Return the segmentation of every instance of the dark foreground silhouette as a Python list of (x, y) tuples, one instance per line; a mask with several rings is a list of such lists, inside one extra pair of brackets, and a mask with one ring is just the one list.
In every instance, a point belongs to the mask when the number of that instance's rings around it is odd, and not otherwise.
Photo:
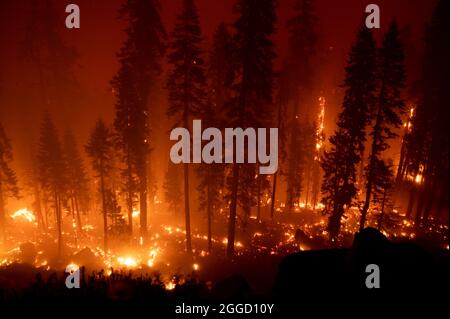
[[(59, 309), (70, 309), (71, 313), (78, 311), (88, 311), (87, 306), (94, 306), (93, 311), (106, 312), (120, 309), (130, 311), (143, 309), (162, 318), (175, 317), (175, 307), (183, 303), (187, 305), (218, 305), (222, 303), (274, 303), (274, 315), (287, 318), (313, 310), (321, 317), (326, 314), (336, 315), (340, 313), (351, 315), (359, 306), (370, 312), (384, 309), (401, 313), (410, 312), (419, 307), (432, 311), (444, 306), (444, 301), (449, 297), (449, 256), (448, 251), (428, 251), (413, 243), (393, 243), (375, 229), (367, 228), (355, 236), (352, 247), (347, 249), (335, 249), (301, 252), (289, 255), (282, 259), (276, 278), (266, 278), (274, 283), (270, 292), (264, 293), (257, 292), (252, 289), (245, 277), (238, 273), (214, 284), (206, 283), (195, 276), (188, 276), (171, 290), (167, 290), (158, 276), (135, 276), (130, 272), (113, 272), (109, 277), (102, 272), (88, 274), (82, 273), (81, 289), (69, 289), (65, 287), (63, 275), (55, 273), (44, 279), (41, 273), (35, 273), (31, 271), (32, 266), (25, 264), (16, 264), (0, 270), (0, 307), (12, 306), (17, 310), (41, 310), (45, 313)], [(366, 267), (370, 264), (376, 264), (380, 270), (380, 289), (369, 289), (366, 285)], [(254, 265), (255, 272), (265, 272), (259, 265)], [(216, 312), (207, 317), (221, 317)]]

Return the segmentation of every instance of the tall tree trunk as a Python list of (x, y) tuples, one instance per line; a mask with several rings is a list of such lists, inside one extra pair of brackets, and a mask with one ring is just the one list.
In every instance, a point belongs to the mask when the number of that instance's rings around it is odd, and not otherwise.
[(147, 216), (147, 171), (146, 160), (144, 160), (144, 164), (142, 168), (141, 167), (142, 170), (140, 178), (140, 235), (144, 242), (146, 242), (148, 229), (147, 224), (148, 223)]
[(416, 197), (416, 190), (414, 185), (410, 188), (409, 197), (406, 212), (406, 218), (407, 218), (411, 217), (414, 205), (414, 204)]
[(72, 228), (74, 228), (73, 225), (75, 222), (75, 245), (78, 249), (78, 222), (76, 222), (76, 216), (74, 199), (74, 195), (72, 194), (71, 193), (70, 202), (70, 207), (72, 215)]
[(184, 174), (184, 193), (185, 213), (185, 217), (186, 239), (186, 249), (189, 254), (192, 252), (191, 236), (190, 221), (190, 211), (189, 190), (189, 166), (188, 162), (183, 164)]
[(41, 200), (40, 192), (39, 187), (37, 184), (38, 183), (34, 183), (33, 189), (34, 187), (35, 205), (36, 213), (38, 217), (38, 221), (41, 231), (46, 232), (47, 228), (46, 221), (44, 220), (44, 216), (42, 211)]
[(234, 163), (232, 168), (233, 172), (232, 188), (231, 193), (230, 213), (229, 218), (228, 232), (227, 251), (227, 256), (231, 258), (234, 254), (235, 227), (236, 222), (237, 200), (238, 192), (239, 170), (239, 164)]
[(79, 207), (79, 203), (77, 195), (76, 197), (75, 195), (74, 200), (75, 207), (77, 222), (78, 230), (81, 235), (82, 232), (82, 228), (81, 215)]
[(362, 189), (362, 187), (364, 183), (364, 152), (365, 154), (364, 150), (360, 153), (361, 160), (359, 164), (358, 175), (358, 182), (357, 180), (358, 186), (359, 184)]
[(61, 204), (59, 196), (56, 190), (55, 189), (54, 194), (55, 209), (57, 228), (58, 248), (58, 257), (62, 257), (62, 223), (61, 208)]
[[(360, 231), (364, 229), (366, 219), (368, 210), (370, 205), (372, 191), (374, 178), (374, 174), (376, 158), (378, 152), (377, 143), (379, 143), (380, 133), (382, 121), (382, 105), (381, 98), (382, 94), (380, 94), (380, 100), (378, 103), (378, 107), (376, 120), (373, 131), (373, 136), (368, 171), (368, 175), (366, 185), (366, 192), (365, 201), (363, 207), (361, 211), (361, 215), (359, 229)], [(380, 92), (384, 92), (384, 87), (382, 87)], [(363, 156), (360, 161), (363, 162)]]
[[(207, 189), (207, 197), (208, 195), (207, 202), (207, 226), (208, 246), (208, 252), (211, 253), (212, 249), (212, 200), (211, 187), (210, 182), (208, 182)], [(212, 169), (208, 168), (208, 174), (210, 175)], [(208, 175), (208, 179), (211, 177), (209, 176)]]
[(257, 221), (259, 222), (261, 219), (261, 178), (260, 174), (258, 174), (257, 185)]
[(274, 213), (276, 196), (277, 180), (278, 172), (275, 172), (273, 179), (272, 195), (271, 200), (270, 216), (272, 221), (273, 221), (274, 217)]
[(415, 226), (418, 227), (419, 227), (421, 223), (424, 205), (425, 201), (426, 193), (427, 191), (425, 186), (424, 188), (419, 194), (416, 210), (415, 221)]
[(396, 180), (396, 185), (399, 186), (399, 185), (403, 179), (403, 175), (404, 168), (406, 161), (406, 150), (405, 139), (407, 132), (407, 127), (403, 136), (401, 147), (399, 163), (397, 171)]
[(424, 208), (423, 218), (425, 223), (426, 223), (431, 213), (431, 211), (433, 208), (433, 204), (435, 203), (437, 191), (436, 186), (437, 184), (434, 179), (431, 183), (432, 183), (431, 188), (430, 186), (431, 191), (427, 194), (426, 200)]
[(306, 173), (307, 178), (306, 189), (305, 208), (307, 208), (309, 197), (310, 181), (310, 167), (308, 167), (307, 174)]
[(129, 234), (132, 235), (133, 233), (133, 221), (132, 217), (133, 211), (133, 201), (132, 184), (133, 182), (132, 177), (132, 169), (131, 165), (130, 150), (128, 146), (127, 150), (128, 154), (127, 155), (127, 172), (128, 184), (127, 194), (128, 222)]
[[(102, 208), (103, 222), (104, 242), (104, 250), (106, 253), (108, 246), (108, 231), (107, 220), (106, 201), (105, 186), (104, 179), (104, 175), (102, 172), (100, 175), (100, 187), (102, 199)], [(103, 172), (103, 167), (102, 170)]]
[(384, 189), (382, 202), (381, 213), (378, 221), (378, 225), (377, 229), (380, 230), (381, 230), (384, 216), (385, 205), (387, 197), (387, 189)]

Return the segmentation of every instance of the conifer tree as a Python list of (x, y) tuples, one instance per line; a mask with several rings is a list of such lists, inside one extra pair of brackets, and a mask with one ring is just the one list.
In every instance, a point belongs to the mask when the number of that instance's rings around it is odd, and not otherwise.
[(165, 47), (163, 42), (166, 35), (161, 21), (159, 0), (126, 0), (120, 10), (120, 17), (127, 21), (128, 25), (125, 31), (127, 38), (118, 55), (120, 68), (112, 81), (112, 86), (117, 97), (116, 104), (116, 114), (114, 125), (117, 135), (117, 147), (121, 151), (123, 166), (122, 174), (125, 181), (124, 188), (127, 198), (128, 221), (131, 234), (132, 232), (132, 214), (134, 202), (139, 197), (140, 225), (140, 235), (145, 241), (147, 234), (147, 230), (148, 158), (150, 150), (149, 139), (150, 130), (148, 120), (149, 111), (153, 105), (150, 99), (150, 94), (161, 71), (161, 60)]
[(357, 168), (360, 161), (366, 139), (366, 128), (371, 117), (370, 113), (374, 110), (376, 89), (376, 51), (375, 42), (371, 30), (362, 25), (358, 33), (357, 38), (351, 49), (345, 70), (346, 74), (343, 86), (345, 93), (342, 110), (339, 116), (337, 125), (338, 127), (333, 136), (330, 137), (331, 149), (325, 152), (321, 163), (324, 173), (321, 190), (324, 207), (324, 213), (329, 215), (328, 228), (330, 240), (335, 241), (339, 233), (342, 218), (346, 207), (350, 206), (357, 193), (356, 181)]
[(309, 141), (307, 127), (309, 124), (305, 104), (306, 102), (305, 95), (311, 91), (312, 85), (313, 71), (312, 58), (315, 54), (316, 49), (317, 37), (315, 30), (315, 25), (317, 21), (314, 10), (314, 3), (310, 0), (296, 0), (294, 7), (294, 15), (286, 24), (289, 34), (288, 42), (289, 50), (286, 70), (289, 81), (288, 86), (288, 91), (289, 99), (292, 105), (292, 112), (290, 112), (289, 129), (289, 153), (286, 174), (287, 189), (286, 198), (286, 203), (287, 211), (290, 212), (294, 204), (298, 202), (303, 189), (305, 189), (304, 182), (309, 180), (305, 173), (307, 168), (306, 163), (308, 156), (308, 150), (307, 146)]
[[(231, 126), (244, 128), (253, 127), (268, 127), (272, 115), (273, 67), (273, 62), (275, 55), (270, 37), (275, 32), (276, 12), (276, 1), (238, 0), (235, 6), (235, 12), (239, 15), (234, 24), (236, 31), (234, 38), (234, 55), (236, 66), (236, 80), (233, 87), (235, 92), (229, 104), (227, 115), (227, 121)], [(255, 198), (256, 192), (255, 181), (256, 165), (250, 164), (238, 164), (234, 163), (231, 170), (232, 172), (228, 182), (230, 203), (229, 225), (228, 230), (227, 255), (231, 257), (234, 253), (234, 246), (237, 210), (238, 204), (242, 209), (247, 217), (250, 209), (256, 202)]]
[(76, 219), (77, 228), (80, 233), (82, 231), (81, 212), (81, 207), (87, 207), (86, 203), (89, 198), (88, 180), (82, 157), (80, 153), (73, 133), (69, 130), (67, 130), (64, 137), (63, 146), (64, 159), (66, 163), (68, 183), (67, 186), (69, 205), (71, 211)]
[(449, 170), (448, 161), (449, 148), (448, 135), (449, 103), (448, 88), (449, 84), (448, 57), (449, 48), (448, 41), (449, 32), (448, 1), (440, 1), (435, 9), (430, 23), (426, 26), (425, 35), (425, 52), (423, 62), (423, 69), (420, 82), (420, 96), (412, 125), (412, 131), (408, 141), (408, 173), (413, 176), (422, 175), (422, 182), (418, 185), (418, 197), (413, 188), (411, 195), (412, 203), (418, 198), (415, 208), (415, 221), (417, 226), (428, 219), (429, 214), (434, 211), (436, 215), (442, 217), (444, 212), (448, 212), (448, 204), (449, 200), (448, 183)]
[[(104, 233), (104, 249), (108, 249), (108, 231), (107, 216), (108, 212), (115, 212), (116, 210), (117, 204), (113, 204), (113, 200), (115, 199), (114, 194), (107, 185), (107, 179), (113, 167), (111, 165), (113, 154), (113, 144), (112, 133), (101, 119), (99, 119), (96, 124), (90, 135), (89, 141), (85, 147), (86, 152), (91, 159), (92, 163), (92, 167), (96, 174), (95, 177), (99, 179), (99, 191), (101, 196)], [(112, 207), (108, 207), (108, 203), (110, 203)]]
[(62, 148), (57, 130), (49, 114), (46, 112), (41, 128), (37, 159), (38, 161), (40, 182), (48, 197), (51, 199), (55, 215), (58, 244), (58, 253), (61, 257), (63, 245), (62, 236), (62, 206), (65, 200), (64, 196), (67, 190), (67, 170), (64, 159)]
[(376, 187), (377, 175), (377, 171), (380, 171), (382, 166), (387, 166), (382, 160), (382, 153), (389, 148), (389, 140), (394, 138), (398, 135), (392, 130), (401, 126), (401, 116), (404, 111), (404, 102), (401, 96), (401, 91), (405, 84), (404, 57), (403, 48), (400, 42), (397, 24), (393, 20), (384, 38), (382, 47), (379, 51), (379, 69), (377, 74), (379, 79), (379, 91), (377, 93), (373, 124), (370, 134), (372, 141), (369, 158), (369, 162), (366, 170), (365, 201), (361, 211), (360, 230), (364, 228), (367, 213), (370, 205), (372, 192), (373, 188)]
[[(203, 53), (201, 48), (202, 37), (197, 9), (194, 0), (184, 0), (182, 11), (177, 17), (177, 21), (173, 32), (171, 33), (170, 52), (168, 56), (168, 60), (171, 66), (171, 70), (167, 80), (167, 87), (169, 91), (169, 107), (167, 112), (168, 116), (175, 118), (176, 125), (180, 125), (189, 130), (191, 126), (189, 123), (192, 117), (197, 115), (201, 111), (205, 104), (206, 83)], [(184, 203), (186, 238), (186, 249), (188, 253), (192, 252), (190, 222), (189, 167), (188, 163), (183, 163), (184, 185)]]
[(6, 198), (10, 196), (17, 198), (19, 198), (19, 191), (17, 179), (16, 175), (14, 171), (11, 167), (11, 163), (13, 159), (12, 148), (11, 143), (5, 132), (1, 123), (0, 124), (0, 235), (2, 239), (6, 239), (6, 212), (5, 210)]

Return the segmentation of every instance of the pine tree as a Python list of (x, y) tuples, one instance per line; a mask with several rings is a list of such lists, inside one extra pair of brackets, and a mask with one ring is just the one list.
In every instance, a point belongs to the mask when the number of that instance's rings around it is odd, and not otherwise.
[(448, 133), (449, 103), (448, 88), (449, 84), (448, 61), (448, 54), (449, 50), (448, 39), (449, 20), (448, 15), (448, 1), (440, 1), (434, 11), (431, 22), (427, 26), (425, 32), (425, 50), (420, 89), (421, 95), (413, 121), (412, 130), (408, 145), (408, 169), (410, 174), (414, 176), (420, 173), (422, 177), (422, 183), (418, 186), (419, 194), (416, 207), (415, 220), (417, 226), (421, 225), (422, 219), (427, 220), (430, 213), (434, 211), (437, 216), (442, 216), (442, 212), (448, 211), (448, 171)]
[(304, 124), (303, 129), (304, 141), (302, 146), (305, 156), (305, 169), (304, 173), (305, 185), (305, 207), (307, 207), (311, 198), (311, 190), (313, 182), (313, 177), (315, 161), (316, 141), (316, 133), (317, 129), (315, 123), (308, 121)]
[(148, 122), (149, 106), (149, 95), (161, 71), (160, 61), (164, 53), (164, 41), (166, 34), (160, 18), (160, 6), (158, 0), (127, 0), (120, 9), (120, 17), (128, 22), (128, 26), (125, 31), (127, 35), (127, 39), (118, 55), (120, 65), (120, 69), (112, 81), (112, 86), (117, 95), (116, 114), (114, 125), (117, 135), (117, 145), (122, 153), (122, 161), (124, 165), (123, 174), (125, 181), (124, 190), (127, 195), (128, 220), (130, 233), (132, 233), (132, 213), (134, 200), (139, 193), (140, 221), (140, 236), (145, 240), (147, 233), (147, 196), (148, 158), (150, 150), (149, 141), (149, 126)]
[(1, 123), (0, 124), (0, 235), (4, 239), (6, 239), (6, 213), (5, 211), (6, 197), (11, 196), (19, 199), (19, 191), (17, 179), (16, 175), (10, 165), (13, 159), (12, 148), (11, 143), (5, 132)]
[[(234, 24), (236, 31), (234, 38), (235, 49), (236, 77), (234, 88), (235, 93), (229, 104), (227, 115), (227, 122), (234, 127), (246, 128), (251, 127), (268, 127), (272, 115), (273, 63), (275, 55), (270, 37), (275, 31), (276, 14), (275, 9), (277, 1), (238, 0), (235, 6), (235, 11), (239, 16)], [(247, 217), (251, 208), (255, 204), (256, 187), (255, 183), (256, 165), (248, 164), (239, 164), (233, 163), (232, 172), (228, 182), (230, 203), (229, 225), (228, 230), (227, 255), (231, 257), (234, 253), (234, 246), (237, 208), (238, 203), (243, 210)]]
[(376, 48), (372, 33), (368, 28), (362, 26), (349, 55), (344, 83), (345, 93), (343, 104), (343, 109), (339, 115), (337, 126), (338, 127), (333, 136), (330, 137), (331, 149), (325, 152), (321, 164), (324, 174), (321, 190), (325, 214), (329, 214), (328, 229), (331, 242), (335, 241), (339, 233), (342, 218), (346, 207), (350, 206), (357, 192), (356, 183), (357, 168), (360, 161), (366, 139), (365, 131), (370, 119), (370, 113), (374, 108), (376, 88)]
[(289, 122), (289, 146), (290, 150), (288, 160), (288, 167), (286, 173), (287, 188), (286, 201), (287, 211), (290, 212), (294, 204), (298, 202), (302, 191), (304, 187), (304, 180), (309, 180), (305, 173), (307, 168), (305, 162), (308, 158), (307, 142), (310, 140), (307, 137), (308, 131), (304, 129), (308, 126), (308, 120), (305, 107), (301, 108), (301, 103), (305, 104), (305, 98), (306, 92), (311, 90), (312, 84), (312, 79), (314, 74), (311, 60), (314, 55), (316, 50), (317, 36), (315, 32), (315, 25), (317, 21), (314, 11), (313, 1), (307, 0), (297, 0), (294, 6), (294, 16), (286, 24), (289, 34), (288, 42), (289, 46), (289, 53), (287, 63), (287, 75), (289, 79), (289, 99), (293, 105), (292, 116)]
[(88, 180), (82, 157), (79, 152), (77, 144), (73, 133), (69, 130), (67, 130), (64, 137), (63, 146), (63, 153), (66, 164), (68, 181), (67, 187), (69, 199), (69, 206), (74, 218), (76, 217), (77, 230), (81, 233), (82, 229), (81, 214), (81, 206), (88, 206), (82, 202), (87, 202), (89, 198)]
[(43, 191), (39, 181), (39, 173), (36, 152), (33, 146), (30, 153), (30, 157), (32, 160), (26, 172), (26, 178), (24, 183), (30, 194), (33, 198), (32, 207), (32, 211), (35, 212), (39, 230), (45, 233), (48, 227), (48, 221), (47, 214), (44, 214), (43, 205)]
[[(93, 169), (96, 173), (96, 178), (100, 180), (99, 187), (99, 191), (101, 195), (102, 203), (102, 209), (104, 232), (104, 248), (106, 252), (108, 245), (108, 230), (107, 219), (108, 209), (108, 199), (112, 200), (112, 196), (114, 193), (107, 187), (106, 182), (108, 176), (111, 172), (112, 168), (111, 164), (113, 155), (113, 144), (112, 133), (101, 119), (99, 119), (96, 124), (95, 128), (92, 131), (88, 143), (85, 147), (86, 152), (91, 159)], [(116, 203), (111, 211), (115, 212), (117, 207)], [(110, 193), (110, 197), (106, 195)]]
[[(225, 124), (225, 107), (229, 102), (232, 92), (231, 86), (234, 78), (233, 59), (232, 60), (233, 46), (232, 39), (224, 23), (220, 23), (214, 34), (213, 39), (212, 49), (209, 56), (209, 61), (207, 73), (209, 81), (208, 84), (208, 102), (198, 115), (202, 120), (203, 126), (210, 127), (223, 128)], [(225, 180), (225, 165), (218, 163), (202, 163), (197, 167), (196, 172), (198, 179), (198, 193), (199, 209), (206, 212), (207, 222), (208, 250), (210, 253), (212, 249), (212, 224), (214, 212), (218, 210), (222, 203), (223, 198), (222, 194)]]
[(54, 212), (55, 212), (58, 243), (58, 253), (61, 257), (62, 249), (62, 206), (64, 202), (64, 195), (67, 190), (67, 172), (61, 145), (56, 128), (49, 114), (46, 112), (41, 128), (37, 159), (38, 159), (40, 182), (48, 197), (52, 199)]
[[(173, 32), (171, 33), (170, 52), (168, 56), (168, 60), (172, 68), (167, 80), (167, 87), (169, 91), (169, 107), (167, 112), (168, 116), (176, 118), (176, 125), (180, 124), (185, 128), (190, 130), (190, 120), (192, 116), (196, 115), (201, 111), (205, 104), (205, 88), (206, 82), (203, 55), (203, 52), (201, 48), (202, 38), (198, 15), (196, 6), (193, 0), (184, 0), (182, 11), (177, 17), (177, 21)], [(189, 180), (189, 163), (183, 163), (184, 177), (184, 202), (186, 237), (186, 249), (189, 254), (192, 250), (191, 240), (190, 219)]]
[(401, 116), (404, 111), (404, 102), (401, 97), (401, 91), (405, 84), (404, 57), (403, 48), (399, 38), (399, 34), (396, 22), (392, 21), (388, 31), (384, 38), (382, 47), (379, 53), (379, 68), (378, 73), (380, 89), (377, 94), (376, 109), (374, 113), (374, 123), (370, 135), (372, 139), (368, 166), (366, 172), (365, 201), (361, 211), (360, 230), (364, 228), (367, 213), (370, 206), (372, 191), (376, 184), (377, 177), (376, 176), (377, 166), (383, 165), (381, 158), (383, 152), (389, 148), (388, 141), (398, 135), (392, 131), (402, 125)]
[(275, 173), (273, 177), (272, 184), (272, 188), (270, 212), (270, 217), (273, 222), (274, 217), (276, 197), (278, 176), (279, 174), (282, 175), (283, 168), (287, 157), (286, 148), (286, 137), (287, 139), (285, 120), (287, 116), (287, 109), (290, 97), (289, 67), (286, 61), (285, 61), (282, 69), (278, 77), (277, 86), (276, 107), (277, 105), (276, 116), (276, 126), (279, 132), (279, 169)]

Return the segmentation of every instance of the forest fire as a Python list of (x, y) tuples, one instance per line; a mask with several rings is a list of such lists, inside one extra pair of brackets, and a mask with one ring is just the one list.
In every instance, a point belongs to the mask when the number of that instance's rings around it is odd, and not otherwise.
[[(205, 315), (223, 301), (223, 311), (275, 309), (286, 318), (290, 308), (315, 298), (326, 304), (342, 296), (341, 309), (357, 297), (368, 301), (395, 289), (395, 298), (423, 296), (422, 291), (440, 291), (449, 257), (448, 29), (448, 0), (417, 1), (412, 9), (389, 3), (367, 5), (360, 0), (350, 0), (345, 6), (329, 1), (295, 0), (173, 1), (143, 0), (110, 0), (107, 5), (82, 1), (67, 6), (60, 0), (1, 2), (0, 34), (4, 45), (0, 53), (0, 233), (0, 303), (19, 300), (79, 305), (86, 300), (99, 304), (132, 303), (136, 309), (144, 305), (157, 318), (172, 318), (166, 313)], [(358, 17), (345, 11), (353, 5), (361, 11)]]

